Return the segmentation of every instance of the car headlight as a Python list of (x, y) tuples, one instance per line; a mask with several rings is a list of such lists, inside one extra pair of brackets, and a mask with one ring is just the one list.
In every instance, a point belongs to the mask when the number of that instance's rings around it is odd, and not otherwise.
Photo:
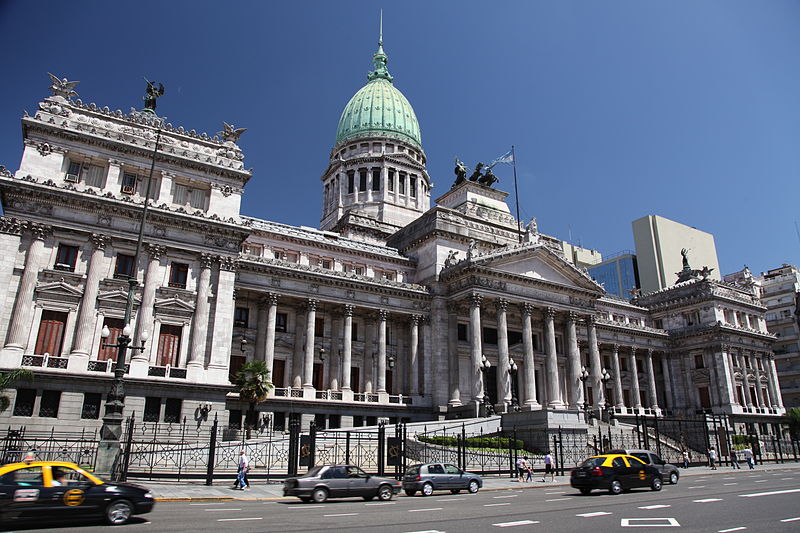
[(109, 485), (106, 485), (104, 490), (106, 491), (104, 492), (116, 492), (118, 491), (118, 487)]
[(154, 498), (154, 496), (152, 492), (148, 492), (144, 494), (144, 498)]

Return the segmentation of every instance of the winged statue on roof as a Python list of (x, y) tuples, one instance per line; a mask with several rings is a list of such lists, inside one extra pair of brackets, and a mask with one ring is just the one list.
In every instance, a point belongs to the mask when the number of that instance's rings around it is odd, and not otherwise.
[(226, 141), (237, 142), (242, 134), (248, 129), (246, 128), (237, 128), (233, 125), (227, 123), (223, 121), (223, 131), (217, 133)]
[(69, 99), (78, 95), (74, 88), (81, 82), (77, 81), (70, 81), (66, 78), (61, 79), (51, 73), (47, 72), (50, 78), (52, 83), (49, 89), (51, 90), (54, 96), (60, 96)]

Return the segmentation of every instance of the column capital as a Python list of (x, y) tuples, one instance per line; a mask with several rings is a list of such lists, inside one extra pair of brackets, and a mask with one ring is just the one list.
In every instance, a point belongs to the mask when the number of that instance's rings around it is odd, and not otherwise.
[(279, 295), (274, 293), (267, 293), (261, 297), (258, 301), (258, 309), (265, 309), (269, 307), (269, 306), (273, 306), (277, 305), (279, 299)]
[(96, 249), (100, 250), (104, 250), (106, 246), (110, 243), (110, 237), (106, 235), (102, 234), (93, 233), (90, 237), (90, 241)]
[(223, 256), (219, 255), (221, 256), (217, 256), (217, 260), (220, 264), (220, 270), (223, 271), (235, 272), (238, 267), (238, 261), (236, 257), (230, 256)]
[(592, 315), (587, 315), (586, 314), (585, 319), (587, 326), (594, 327), (596, 323), (597, 319), (596, 315), (590, 314)]
[(201, 269), (210, 269), (212, 266), (214, 258), (213, 255), (205, 253), (201, 253), (199, 260)]
[(573, 311), (569, 311), (567, 314), (567, 321), (569, 322), (576, 323), (579, 319), (579, 315), (577, 312)]
[(509, 305), (509, 301), (504, 298), (500, 298), (495, 301), (495, 304), (497, 311), (503, 311), (503, 312), (507, 311)]
[(148, 254), (151, 260), (159, 260), (166, 252), (166, 247), (162, 245), (147, 243), (145, 245)]
[(305, 302), (305, 306), (304, 306), (306, 311), (316, 311), (319, 303), (320, 302), (316, 299), (310, 298)]
[(0, 216), (0, 233), (10, 234), (15, 235), (21, 235), (25, 225), (25, 223), (13, 217)]
[(551, 319), (551, 320), (555, 318), (556, 314), (556, 310), (552, 307), (548, 307), (543, 310), (543, 314), (544, 318)]
[(630, 347), (631, 357), (635, 357), (637, 351), (637, 347), (636, 346), (632, 346)]
[(520, 309), (523, 315), (529, 317), (533, 314), (535, 307), (533, 304), (529, 303), (524, 303), (520, 305)]
[(412, 314), (414, 315), (410, 315), (409, 320), (411, 324), (415, 326), (419, 325), (423, 318), (422, 315)]
[(613, 353), (616, 355), (618, 355), (620, 346), (618, 343), (614, 343), (611, 345)]
[(389, 313), (387, 310), (381, 309), (382, 310), (378, 310), (377, 314), (379, 322), (384, 322), (388, 319)]
[(480, 308), (483, 297), (481, 294), (473, 293), (469, 296), (471, 308), (472, 307), (476, 307)]
[(343, 313), (345, 317), (352, 317), (353, 315), (354, 310), (354, 306), (350, 304), (345, 304), (343, 307)]
[(648, 359), (649, 358), (652, 357), (653, 352), (654, 352), (653, 348), (648, 347), (646, 350)]
[(31, 231), (35, 240), (40, 240), (44, 241), (52, 232), (52, 226), (43, 224), (35, 223), (29, 223), (27, 226), (28, 230)]

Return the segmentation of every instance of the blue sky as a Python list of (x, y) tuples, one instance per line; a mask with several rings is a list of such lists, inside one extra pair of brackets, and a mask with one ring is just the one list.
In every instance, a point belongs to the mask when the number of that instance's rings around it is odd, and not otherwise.
[[(793, 1), (678, 0), (674, 1), (409, 1), (388, 3), (359, 1), (229, 2), (4, 1), (0, 2), (0, 43), (5, 81), (0, 88), (0, 163), (16, 171), (22, 151), (19, 117), (49, 93), (47, 72), (82, 82), (76, 89), (84, 101), (125, 111), (141, 105), (145, 76), (167, 86), (157, 110), (173, 124), (214, 134), (224, 121), (248, 128), (240, 143), (254, 172), (243, 202), (244, 214), (291, 224), (318, 227), (321, 202), (320, 176), (325, 168), (342, 108), (365, 81), (376, 46), (379, 8), (384, 8), (384, 42), (395, 84), (416, 108), (436, 198), (450, 188), (454, 155), (469, 164), (493, 159), (516, 145), (522, 218), (538, 217), (540, 231), (608, 254), (633, 247), (631, 220), (656, 213), (714, 234), (723, 274), (748, 264), (755, 273), (800, 260), (800, 185), (800, 3)], [(499, 168), (500, 188), (513, 193), (511, 168)]]

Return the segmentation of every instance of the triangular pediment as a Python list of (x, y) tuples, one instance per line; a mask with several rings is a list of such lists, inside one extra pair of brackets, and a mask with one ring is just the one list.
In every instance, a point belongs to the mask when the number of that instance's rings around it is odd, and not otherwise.
[(36, 292), (41, 295), (68, 297), (81, 297), (83, 293), (80, 289), (69, 284), (63, 281), (58, 281), (54, 282), (40, 284), (36, 288)]
[(194, 306), (175, 297), (171, 297), (155, 301), (154, 307), (161, 312), (168, 311), (190, 312), (194, 310)]
[(556, 284), (586, 290), (603, 292), (603, 288), (584, 272), (576, 267), (561, 256), (543, 245), (525, 245), (488, 254), (479, 257), (474, 260), (473, 264), (482, 268)]
[[(127, 301), (127, 291), (120, 289), (114, 290), (105, 292), (101, 292), (98, 296), (98, 302), (111, 303), (120, 303), (125, 304)], [(140, 298), (134, 296), (134, 301), (136, 304), (140, 303)]]

